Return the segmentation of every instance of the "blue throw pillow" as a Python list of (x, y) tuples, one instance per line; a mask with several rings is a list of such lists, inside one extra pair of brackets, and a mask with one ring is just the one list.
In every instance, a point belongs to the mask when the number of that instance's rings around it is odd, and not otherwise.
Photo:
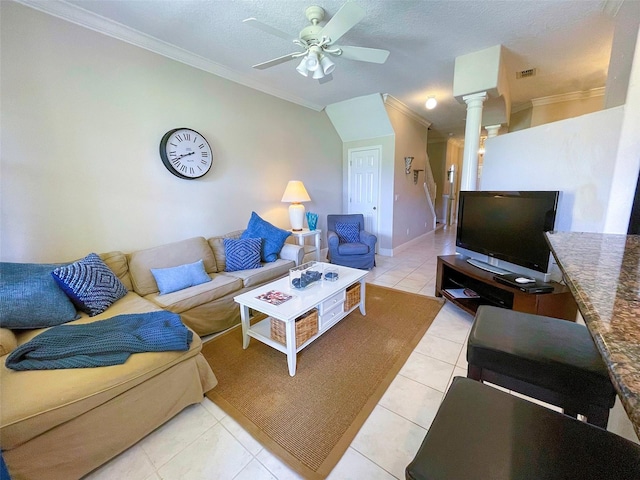
[(250, 220), (246, 229), (241, 236), (242, 239), (253, 238), (262, 238), (261, 257), (262, 261), (267, 262), (272, 262), (276, 261), (286, 239), (292, 233), (274, 226), (260, 217), (253, 211)]
[(158, 286), (160, 295), (166, 294), (211, 281), (211, 279), (205, 270), (202, 259), (196, 262), (168, 268), (150, 269), (155, 279)]
[(336, 232), (338, 236), (340, 244), (345, 243), (360, 243), (359, 223), (352, 223), (336, 222), (335, 226)]
[(261, 252), (262, 238), (252, 238), (238, 239), (224, 238), (223, 241), (225, 250), (226, 262), (225, 272), (230, 272), (249, 269), (261, 268)]
[(43, 328), (61, 324), (79, 318), (76, 309), (70, 300), (58, 286), (50, 273), (61, 264), (35, 264), (13, 263), (0, 263), (0, 327), (12, 329), (28, 329)]
[(113, 303), (127, 294), (127, 289), (117, 277), (100, 258), (97, 254), (92, 253), (84, 258), (69, 265), (57, 268), (51, 273), (54, 279), (76, 306), (82, 311), (94, 316), (104, 311)]

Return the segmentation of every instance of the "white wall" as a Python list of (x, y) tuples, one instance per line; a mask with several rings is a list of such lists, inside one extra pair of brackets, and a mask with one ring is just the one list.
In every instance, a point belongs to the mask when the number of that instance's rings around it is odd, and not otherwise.
[(637, 42), (630, 76), (629, 78), (623, 117), (612, 184), (612, 192), (606, 215), (604, 233), (627, 233), (637, 182), (640, 180), (640, 122), (640, 30), (636, 37)]
[[(305, 207), (321, 214), (321, 229), (328, 213), (339, 211), (342, 203), (342, 142), (325, 114), (294, 105), (12, 2), (1, 2), (1, 171), (0, 258), (5, 261), (67, 261), (88, 253), (143, 248), (198, 235), (208, 236), (246, 227), (252, 209), (282, 228), (289, 228), (287, 205), (279, 202), (288, 179), (303, 180), (312, 199)], [(214, 164), (207, 176), (195, 181), (182, 180), (170, 174), (159, 159), (158, 147), (162, 134), (175, 127), (190, 127), (205, 135), (214, 150)]]
[[(386, 105), (387, 114), (395, 132), (395, 147), (393, 167), (393, 249), (433, 230), (434, 217), (428, 205), (424, 187), (427, 164), (427, 127), (416, 121), (392, 106)], [(411, 172), (406, 175), (404, 157), (413, 156)], [(414, 184), (414, 175), (413, 170), (422, 170), (418, 175), (418, 182)]]
[(624, 108), (619, 107), (539, 126), (487, 139), (482, 176), (482, 190), (562, 190), (555, 230), (568, 231), (603, 232), (610, 192)]

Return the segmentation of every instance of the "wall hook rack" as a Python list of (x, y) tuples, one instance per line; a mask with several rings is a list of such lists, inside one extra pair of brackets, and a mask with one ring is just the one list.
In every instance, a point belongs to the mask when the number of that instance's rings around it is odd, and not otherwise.
[(419, 172), (423, 172), (425, 170), (421, 169), (414, 169), (413, 172), (413, 176), (414, 184), (417, 185), (418, 180)]

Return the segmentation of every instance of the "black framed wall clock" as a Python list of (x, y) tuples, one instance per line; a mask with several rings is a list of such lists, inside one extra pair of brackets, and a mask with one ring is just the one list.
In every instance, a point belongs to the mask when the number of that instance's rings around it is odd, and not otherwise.
[(166, 168), (174, 175), (180, 178), (191, 180), (203, 177), (210, 169), (213, 163), (213, 156), (211, 148), (208, 142), (201, 134), (194, 130), (187, 128), (177, 128), (167, 132), (161, 139), (159, 150), (162, 161)]

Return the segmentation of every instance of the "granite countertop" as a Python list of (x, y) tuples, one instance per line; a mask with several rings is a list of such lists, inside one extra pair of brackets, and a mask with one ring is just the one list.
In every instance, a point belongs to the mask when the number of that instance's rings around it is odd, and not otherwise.
[(568, 232), (548, 232), (546, 235), (552, 251), (591, 334), (609, 369), (613, 383), (636, 432), (640, 438), (640, 236)]

